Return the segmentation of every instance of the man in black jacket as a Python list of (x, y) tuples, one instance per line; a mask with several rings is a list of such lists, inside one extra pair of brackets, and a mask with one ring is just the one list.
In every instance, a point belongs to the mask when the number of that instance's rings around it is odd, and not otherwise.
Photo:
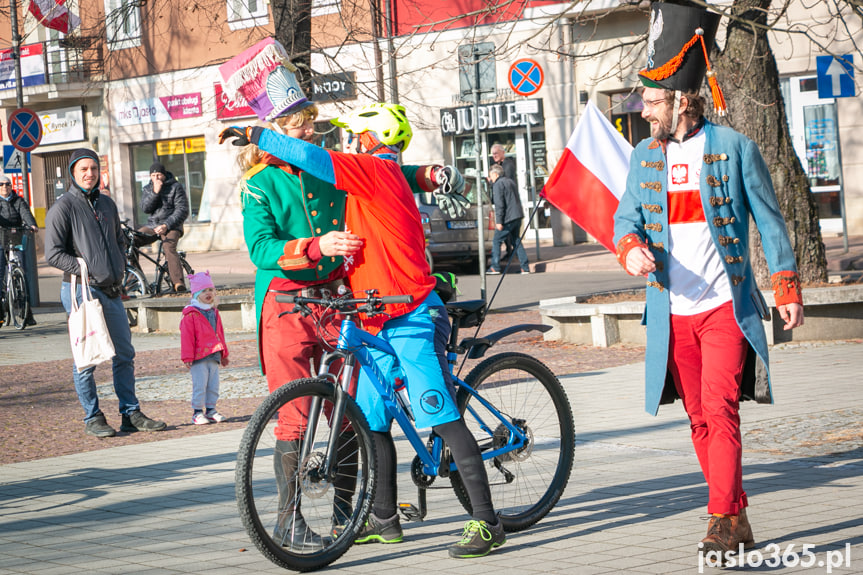
[[(26, 200), (13, 191), (10, 177), (0, 174), (0, 228), (19, 228), (26, 227), (31, 229), (35, 234), (38, 230), (35, 219), (29, 209)], [(0, 246), (0, 294), (5, 290), (6, 256), (4, 246)], [(25, 322), (27, 326), (37, 325), (32, 315), (31, 309), (29, 315)], [(26, 259), (20, 263), (26, 267)]]
[(520, 239), (522, 222), (524, 215), (516, 184), (513, 180), (504, 175), (504, 168), (500, 165), (492, 165), (489, 170), (489, 178), (493, 184), (492, 188), (496, 230), (492, 243), (492, 252), (491, 263), (488, 273), (493, 275), (500, 273), (500, 244), (508, 240), (511, 241), (519, 261), (522, 274), (529, 274), (530, 270), (527, 256)]
[[(106, 325), (116, 353), (112, 361), (114, 388), (119, 401), (119, 410), (122, 417), (121, 432), (160, 431), (166, 428), (165, 422), (152, 420), (142, 413), (135, 393), (134, 350), (127, 316), (120, 296), (125, 268), (125, 243), (116, 206), (112, 199), (99, 193), (100, 174), (98, 157), (94, 151), (87, 149), (77, 149), (71, 153), (68, 169), (70, 180), (69, 191), (61, 196), (48, 211), (46, 218), (45, 260), (64, 273), (61, 288), (61, 301), (68, 314), (71, 310), (71, 290), (70, 275), (81, 273), (77, 258), (84, 258), (88, 268), (91, 295), (101, 303)], [(79, 400), (85, 411), (85, 433), (98, 437), (113, 437), (117, 432), (107, 423), (104, 413), (100, 410), (94, 375), (95, 365), (80, 371), (73, 365), (73, 380)], [(81, 288), (79, 283), (74, 297), (81, 303)]]
[(142, 210), (150, 215), (146, 226), (139, 228), (139, 232), (150, 235), (151, 239), (140, 238), (136, 240), (138, 246), (154, 243), (158, 237), (163, 241), (163, 248), (172, 283), (176, 292), (186, 292), (184, 273), (177, 251), (177, 243), (184, 233), (183, 224), (189, 214), (189, 204), (184, 188), (160, 162), (154, 162), (150, 168), (150, 183), (143, 187), (141, 203)]

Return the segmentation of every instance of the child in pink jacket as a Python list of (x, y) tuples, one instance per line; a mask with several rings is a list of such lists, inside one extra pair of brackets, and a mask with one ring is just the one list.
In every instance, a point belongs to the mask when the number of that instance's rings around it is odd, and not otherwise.
[(221, 319), (217, 309), (215, 288), (208, 271), (188, 276), (192, 295), (190, 304), (184, 308), (180, 324), (182, 361), (190, 370), (192, 381), (192, 394), (191, 403), (193, 410), (192, 424), (199, 425), (224, 421), (225, 417), (216, 410), (216, 405), (219, 395), (219, 367), (228, 365), (228, 351)]

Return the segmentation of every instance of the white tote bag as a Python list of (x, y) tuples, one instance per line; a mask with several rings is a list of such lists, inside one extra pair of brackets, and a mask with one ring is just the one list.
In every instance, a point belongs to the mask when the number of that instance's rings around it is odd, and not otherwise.
[(89, 287), (87, 264), (82, 258), (78, 258), (82, 288), (82, 304), (78, 306), (76, 294), (76, 275), (71, 275), (71, 311), (68, 321), (69, 332), (74, 362), (79, 372), (90, 367), (97, 365), (114, 357), (115, 351), (104, 318), (101, 303), (91, 295)]

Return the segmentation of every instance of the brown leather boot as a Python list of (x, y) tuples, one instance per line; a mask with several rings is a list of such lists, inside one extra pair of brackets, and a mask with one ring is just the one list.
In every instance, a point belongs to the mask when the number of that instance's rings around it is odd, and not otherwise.
[(755, 546), (753, 533), (747, 518), (745, 509), (741, 509), (738, 515), (713, 515), (710, 520), (707, 536), (702, 540), (704, 552), (715, 551), (723, 554), (728, 551), (736, 552), (742, 542), (744, 549), (749, 549)]

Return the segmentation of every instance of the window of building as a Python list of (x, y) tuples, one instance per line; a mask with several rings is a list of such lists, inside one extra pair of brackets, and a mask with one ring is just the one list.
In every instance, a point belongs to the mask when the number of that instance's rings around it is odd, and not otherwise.
[(624, 92), (610, 95), (610, 102), (611, 122), (617, 130), (631, 145), (635, 146), (642, 140), (650, 136), (650, 124), (641, 117), (643, 106), (640, 93), (634, 92)]
[(166, 140), (130, 145), (131, 164), (133, 169), (133, 180), (135, 203), (135, 222), (137, 226), (143, 226), (149, 217), (140, 207), (143, 187), (150, 182), (149, 171), (151, 165), (157, 161), (163, 164), (167, 171), (171, 172), (179, 183), (183, 185), (189, 200), (190, 214), (187, 222), (199, 222), (210, 221), (209, 197), (206, 184), (206, 153), (204, 136)]
[(311, 9), (311, 14), (313, 17), (326, 15), (329, 14), (336, 14), (340, 12), (340, 8), (341, 0), (312, 0)]
[(141, 27), (140, 4), (138, 0), (105, 0), (106, 26), (107, 45), (110, 50), (124, 49), (141, 45)]
[(235, 30), (257, 26), (267, 25), (269, 22), (268, 5), (266, 0), (227, 0), (227, 18), (230, 30)]
[(822, 232), (841, 231), (841, 156), (835, 102), (834, 98), (819, 98), (816, 77), (782, 78), (780, 85), (785, 105), (786, 116), (795, 150), (806, 174), (815, 200), (818, 206)]

